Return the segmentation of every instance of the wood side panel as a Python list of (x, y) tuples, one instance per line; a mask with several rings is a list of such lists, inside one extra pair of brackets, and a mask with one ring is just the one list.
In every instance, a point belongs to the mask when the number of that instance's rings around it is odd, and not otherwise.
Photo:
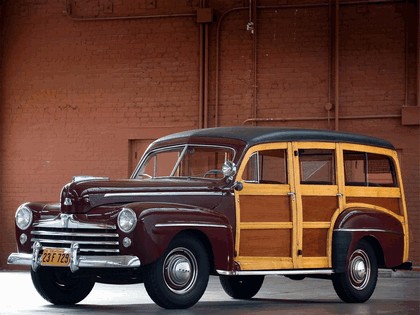
[(338, 207), (338, 202), (336, 196), (302, 196), (303, 217), (303, 221), (310, 221), (321, 222), (330, 221), (332, 216)]
[(239, 256), (237, 262), (239, 263), (241, 270), (265, 270), (286, 269), (293, 269), (293, 265), (292, 258), (290, 257), (253, 257)]
[[(281, 195), (240, 195), (241, 218), (241, 222), (291, 222), (290, 203), (290, 197)], [(274, 212), (273, 209), (277, 209)]]
[(400, 202), (399, 198), (392, 198), (372, 197), (347, 197), (346, 199), (347, 203), (365, 203), (373, 205), (382, 207), (391, 211), (399, 215), (403, 215), (402, 214), (400, 210)]
[(268, 229), (266, 230), (241, 230), (241, 240), (239, 252), (240, 256), (279, 257), (291, 257), (291, 229)]
[(303, 256), (310, 257), (322, 257), (327, 256), (327, 245), (328, 229), (303, 229)]
[(303, 257), (301, 263), (301, 268), (308, 268), (312, 269), (317, 268), (331, 268), (328, 257)]

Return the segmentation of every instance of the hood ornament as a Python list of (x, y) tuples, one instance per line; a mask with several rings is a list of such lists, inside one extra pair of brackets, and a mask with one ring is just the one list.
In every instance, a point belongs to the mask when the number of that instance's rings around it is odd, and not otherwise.
[(65, 214), (61, 214), (60, 217), (63, 229), (64, 228), (68, 228), (69, 222), (69, 221), (74, 218), (73, 217), (72, 215)]

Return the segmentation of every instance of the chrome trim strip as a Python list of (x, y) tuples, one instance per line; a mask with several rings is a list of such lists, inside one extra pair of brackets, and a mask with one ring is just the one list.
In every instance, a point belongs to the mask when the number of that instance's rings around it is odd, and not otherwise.
[(99, 237), (118, 237), (120, 236), (116, 233), (80, 233), (64, 232), (44, 231), (33, 231), (32, 230), (31, 235), (44, 236), (62, 236), (83, 237), (94, 237), (92, 238)]
[(108, 193), (104, 195), (105, 198), (114, 197), (127, 197), (146, 196), (198, 196), (217, 195), (221, 195), (224, 193), (220, 192), (138, 192), (134, 193)]
[(119, 249), (101, 249), (85, 248), (80, 248), (79, 251), (82, 252), (86, 252), (103, 253), (118, 253), (120, 252)]
[(87, 252), (104, 253), (118, 253), (120, 252), (119, 249), (101, 249), (85, 248), (80, 248), (79, 251), (82, 252)]
[(338, 232), (342, 231), (349, 232), (377, 232), (386, 233), (399, 234), (397, 235), (403, 234), (396, 231), (389, 230), (377, 229), (345, 229), (347, 228), (342, 229), (338, 228), (340, 229), (334, 229), (334, 232)]
[(220, 224), (215, 224), (197, 223), (159, 223), (154, 225), (156, 228), (165, 227), (205, 227), (224, 228), (230, 228), (226, 225)]
[[(53, 244), (71, 244), (75, 242), (72, 240), (51, 239), (37, 238), (33, 238), (32, 237), (31, 242), (35, 242), (37, 241), (44, 244), (46, 243)], [(79, 240), (76, 242), (80, 244), (95, 245), (119, 245), (119, 241), (86, 241)], [(105, 249), (103, 249), (103, 251), (108, 251)]]
[(331, 269), (307, 269), (303, 270), (266, 270), (244, 271), (234, 271), (216, 270), (216, 272), (220, 275), (232, 276), (241, 275), (297, 275), (330, 275), (334, 273), (335, 272)]
[(85, 175), (76, 175), (78, 176), (73, 176), (72, 182), (76, 182), (75, 183), (83, 181), (95, 180), (109, 180), (109, 177), (100, 177)]

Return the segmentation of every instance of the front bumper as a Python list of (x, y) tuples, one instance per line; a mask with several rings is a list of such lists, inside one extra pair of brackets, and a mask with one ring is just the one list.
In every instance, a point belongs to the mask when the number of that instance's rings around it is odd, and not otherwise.
[[(140, 267), (141, 263), (137, 256), (126, 255), (104, 256), (93, 256), (79, 255), (78, 251), (79, 247), (77, 243), (73, 243), (70, 248), (70, 262), (69, 267), (72, 272), (76, 272), (80, 268), (131, 268)], [(31, 266), (34, 271), (35, 271), (42, 265), (40, 252), (42, 251), (42, 246), (39, 242), (35, 242), (33, 248), (33, 254), (25, 253), (11, 253), (8, 258), (7, 263), (14, 265), (22, 265)]]

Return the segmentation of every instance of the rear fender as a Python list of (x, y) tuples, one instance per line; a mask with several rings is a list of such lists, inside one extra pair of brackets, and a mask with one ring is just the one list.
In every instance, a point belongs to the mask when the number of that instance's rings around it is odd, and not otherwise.
[(338, 216), (334, 226), (332, 247), (333, 251), (333, 258), (332, 262), (335, 272), (343, 272), (346, 268), (348, 252), (354, 250), (361, 239), (366, 239), (371, 243), (377, 254), (380, 267), (391, 268), (399, 265), (403, 263), (404, 253), (404, 231), (402, 222), (392, 214), (387, 211), (383, 211), (377, 208), (365, 207), (367, 208), (358, 207), (356, 208), (349, 208), (344, 211)]

